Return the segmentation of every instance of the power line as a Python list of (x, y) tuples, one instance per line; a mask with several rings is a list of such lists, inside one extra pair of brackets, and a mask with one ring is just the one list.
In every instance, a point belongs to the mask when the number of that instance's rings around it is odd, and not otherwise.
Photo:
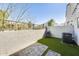
[[(15, 5), (10, 4), (9, 13), (9, 15), (10, 17), (13, 11), (13, 7), (17, 6)], [(8, 12), (8, 11), (7, 10), (7, 12)]]
[(27, 8), (22, 11), (24, 12), (22, 12), (17, 20), (18, 22), (22, 16), (23, 18), (23, 16), (30, 7)]
[(2, 31), (4, 31), (4, 25), (5, 15), (9, 7), (9, 6), (8, 4), (7, 8), (3, 14), (2, 26)]
[(22, 10), (23, 12), (24, 7), (23, 6), (18, 14), (18, 17), (17, 15), (16, 20), (20, 17)]
[[(7, 12), (8, 14), (9, 9), (13, 8), (12, 7), (11, 4), (8, 4), (8, 5), (4, 13), (3, 14), (2, 26), (2, 30), (4, 30), (4, 22), (6, 14)], [(8, 18), (10, 15), (10, 14), (6, 17)]]

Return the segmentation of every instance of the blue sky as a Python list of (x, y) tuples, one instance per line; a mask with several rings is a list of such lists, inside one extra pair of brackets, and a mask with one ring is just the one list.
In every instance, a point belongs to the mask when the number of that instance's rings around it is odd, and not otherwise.
[[(23, 17), (19, 18), (23, 20), (20, 21), (26, 21), (26, 23), (28, 19), (29, 20), (33, 22), (34, 23), (39, 24), (44, 23), (48, 21), (52, 18), (58, 23), (61, 23), (65, 21), (66, 5), (68, 4), (62, 3), (48, 3), (50, 4), (46, 3), (34, 3), (26, 4), (22, 4), (18, 3), (20, 4), (12, 4), (13, 8), (12, 9), (12, 13), (10, 14), (11, 16), (10, 15), (9, 20), (16, 20), (18, 15), (20, 14), (21, 15), (22, 11), (26, 10), (28, 7), (28, 10), (24, 13), (25, 14), (21, 16)], [(8, 4), (0, 4), (0, 9), (5, 10), (7, 8)]]

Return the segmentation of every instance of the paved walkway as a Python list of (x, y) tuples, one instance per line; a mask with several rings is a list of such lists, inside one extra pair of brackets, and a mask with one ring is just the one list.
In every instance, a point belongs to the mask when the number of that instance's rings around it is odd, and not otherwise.
[[(59, 54), (58, 52), (55, 52), (55, 51), (49, 50), (47, 51), (48, 48), (49, 47), (40, 43), (35, 43), (11, 55), (11, 56), (42, 56), (45, 53), (45, 55), (44, 56), (61, 56), (61, 54)], [(46, 52), (47, 51), (47, 52)]]
[(62, 55), (56, 52), (51, 50), (49, 50), (46, 55), (47, 56), (60, 56)]
[(43, 35), (45, 30), (23, 30), (19, 31), (10, 31), (0, 32), (0, 55), (10, 55), (26, 47), (27, 47), (32, 44), (36, 42), (37, 42), (38, 39), (42, 38)]
[(30, 46), (25, 48), (20, 51), (19, 51), (15, 53), (11, 55), (13, 56), (40, 56), (45, 52), (48, 47), (48, 46), (38, 43), (35, 43)]

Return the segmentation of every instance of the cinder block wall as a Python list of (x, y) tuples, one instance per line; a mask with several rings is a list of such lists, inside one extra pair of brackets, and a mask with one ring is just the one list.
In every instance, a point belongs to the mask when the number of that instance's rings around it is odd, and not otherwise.
[(52, 35), (52, 37), (62, 38), (62, 33), (65, 33), (63, 32), (68, 33), (72, 33), (73, 35), (73, 30), (74, 30), (72, 26), (57, 26), (53, 27), (48, 27), (48, 31), (50, 31)]

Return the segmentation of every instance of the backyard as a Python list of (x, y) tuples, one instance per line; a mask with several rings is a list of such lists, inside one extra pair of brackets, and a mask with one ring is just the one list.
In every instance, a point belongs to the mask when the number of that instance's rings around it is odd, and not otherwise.
[(79, 56), (79, 47), (78, 46), (74, 46), (70, 44), (63, 43), (62, 40), (63, 39), (53, 38), (55, 37), (51, 38), (43, 38), (39, 40), (38, 41), (38, 42), (48, 46), (48, 48), (43, 55), (46, 54), (49, 49), (53, 51), (55, 51), (59, 53), (63, 56)]

